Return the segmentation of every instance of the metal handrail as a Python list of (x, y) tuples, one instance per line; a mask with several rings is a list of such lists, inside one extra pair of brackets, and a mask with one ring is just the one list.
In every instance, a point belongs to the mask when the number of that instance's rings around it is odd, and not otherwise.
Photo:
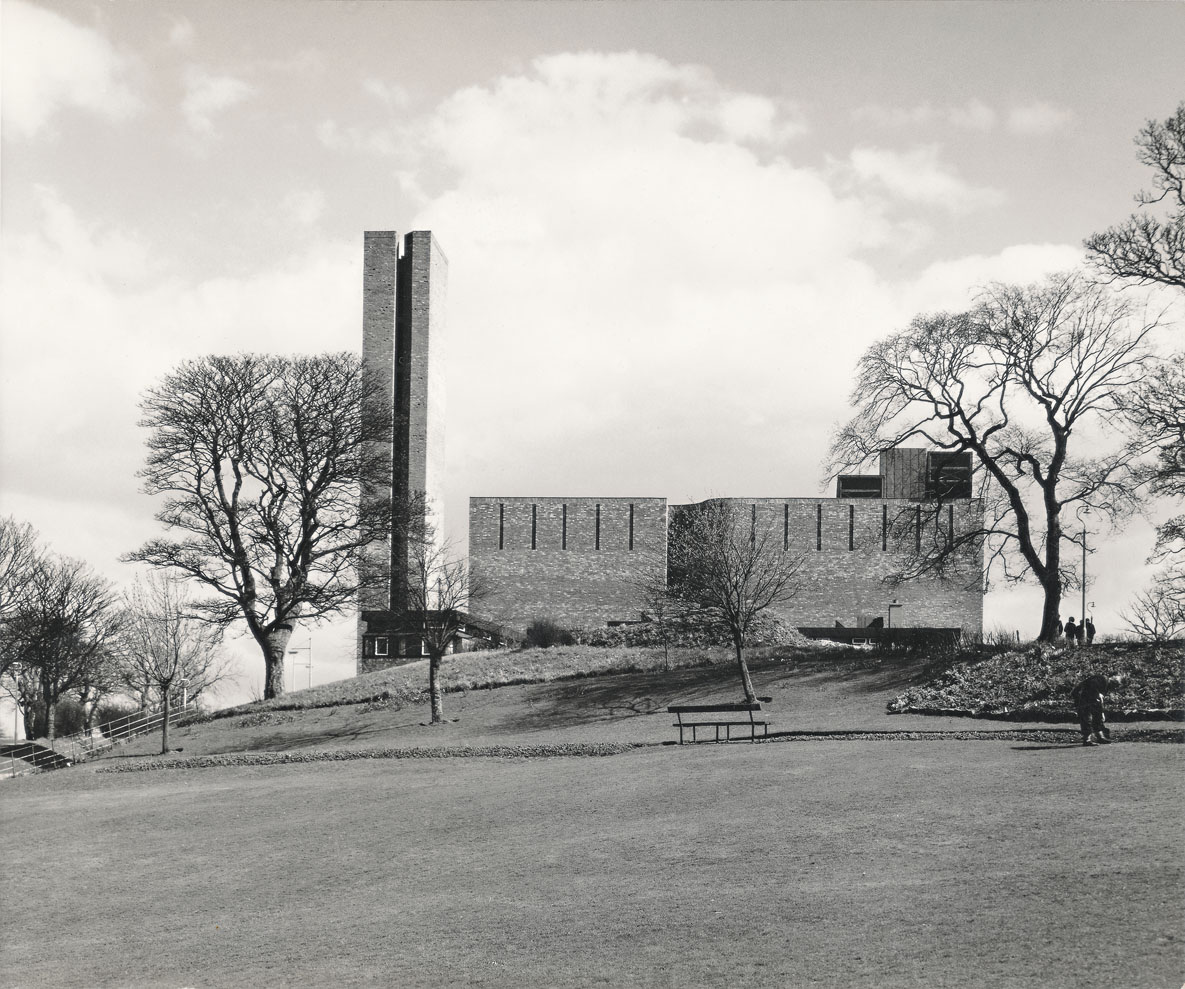
[[(157, 711), (137, 717), (129, 716), (107, 726), (106, 732), (93, 729), (58, 738), (49, 746), (30, 741), (23, 745), (14, 744), (7, 753), (9, 775), (14, 776), (27, 769), (17, 769), (17, 759), (36, 771), (49, 768), (61, 768), (83, 761), (95, 752), (107, 749), (161, 728), (164, 720), (164, 711)], [(170, 727), (184, 716), (196, 713), (199, 709), (196, 700), (170, 709), (169, 716)]]

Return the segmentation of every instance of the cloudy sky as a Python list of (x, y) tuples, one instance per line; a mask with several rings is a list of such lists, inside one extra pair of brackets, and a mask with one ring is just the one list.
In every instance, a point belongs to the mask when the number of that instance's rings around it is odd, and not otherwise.
[[(2, 182), (3, 286), (0, 511), (32, 522), (52, 546), (123, 582), (130, 574), (117, 558), (157, 532), (152, 501), (139, 492), (138, 395), (182, 359), (211, 352), (356, 350), (360, 345), (362, 231), (433, 229), (449, 259), (447, 519), (461, 541), (469, 495), (812, 496), (827, 491), (821, 469), (832, 427), (846, 416), (852, 369), (866, 346), (923, 311), (960, 307), (988, 280), (1028, 281), (1079, 262), (1082, 237), (1123, 218), (1148, 177), (1134, 157), (1132, 138), (1146, 119), (1167, 117), (1182, 97), (1185, 4), (791, 3), (131, 2), (3, 2)], [(1101, 546), (1094, 599), (1104, 632), (1144, 575), (1150, 528), (1139, 521)], [(314, 682), (349, 675), (353, 661), (340, 628), (314, 632)], [(1035, 634), (1039, 616), (1031, 595), (991, 594), (986, 621)], [(245, 648), (245, 682), (261, 682), (261, 661)]]

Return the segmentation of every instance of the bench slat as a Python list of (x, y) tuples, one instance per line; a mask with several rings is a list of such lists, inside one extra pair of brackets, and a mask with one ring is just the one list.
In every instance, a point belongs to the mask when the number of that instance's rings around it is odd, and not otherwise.
[(668, 713), (728, 713), (762, 711), (761, 703), (750, 704), (746, 703), (723, 703), (721, 704), (679, 705), (668, 706)]

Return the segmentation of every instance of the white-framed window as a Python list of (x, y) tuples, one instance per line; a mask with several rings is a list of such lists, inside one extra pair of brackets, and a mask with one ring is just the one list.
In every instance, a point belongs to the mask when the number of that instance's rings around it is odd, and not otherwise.
[(389, 639), (385, 636), (375, 637), (374, 644), (374, 655), (377, 657), (385, 657), (389, 656)]

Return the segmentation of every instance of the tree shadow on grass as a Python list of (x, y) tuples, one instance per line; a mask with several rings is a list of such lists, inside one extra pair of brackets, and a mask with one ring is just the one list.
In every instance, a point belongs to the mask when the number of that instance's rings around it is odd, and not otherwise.
[[(613, 721), (636, 716), (665, 714), (667, 705), (743, 701), (743, 691), (736, 665), (727, 663), (575, 679), (525, 686), (524, 704), (491, 728), (496, 732), (513, 733), (549, 730)], [(757, 696), (772, 696), (772, 713), (786, 708), (779, 701), (779, 691), (792, 690), (810, 678), (815, 687), (819, 676), (850, 684), (863, 695), (888, 691), (902, 673), (896, 669), (870, 668), (852, 669), (824, 663), (799, 664), (755, 659), (749, 667)]]
[(491, 726), (495, 732), (514, 733), (551, 730), (664, 713), (668, 705), (683, 702), (737, 701), (743, 697), (739, 678), (732, 667), (716, 665), (664, 671), (651, 671), (566, 680), (525, 686), (524, 706), (509, 712), (498, 724)]
[(211, 748), (208, 754), (215, 755), (235, 753), (247, 750), (254, 751), (283, 751), (293, 749), (307, 749), (330, 745), (338, 745), (363, 741), (370, 736), (389, 734), (393, 729), (408, 729), (422, 726), (422, 718), (416, 716), (414, 720), (397, 724), (376, 724), (330, 727), (315, 731), (301, 729), (252, 737), (247, 744), (231, 741), (221, 746)]

